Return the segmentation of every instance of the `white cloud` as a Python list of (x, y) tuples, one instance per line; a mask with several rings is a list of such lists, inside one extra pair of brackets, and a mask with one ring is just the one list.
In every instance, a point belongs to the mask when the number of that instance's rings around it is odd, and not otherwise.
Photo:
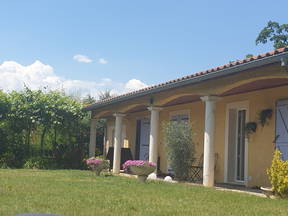
[(141, 81), (137, 79), (132, 79), (128, 81), (125, 85), (125, 90), (126, 88), (129, 92), (130, 91), (147, 87), (147, 85)]
[(98, 61), (100, 64), (107, 64), (108, 62), (109, 61), (103, 58), (99, 58)]
[(91, 63), (93, 61), (88, 57), (84, 55), (78, 54), (76, 55), (75, 56), (74, 54), (73, 59), (79, 62), (87, 63)]
[(110, 90), (114, 94), (120, 94), (148, 86), (140, 80), (134, 79), (129, 80), (126, 82), (116, 82), (109, 78), (103, 78), (96, 81), (82, 80), (76, 80), (66, 79), (55, 74), (53, 67), (49, 65), (43, 63), (37, 60), (33, 63), (29, 65), (25, 66), (18, 63), (14, 61), (6, 61), (0, 64), (0, 89), (3, 89), (4, 91), (19, 90), (23, 89), (24, 85), (25, 85), (34, 90), (39, 89), (45, 87), (52, 90), (58, 89), (59, 90), (63, 90), (69, 94), (76, 95), (82, 97), (89, 94), (97, 98), (99, 91)]

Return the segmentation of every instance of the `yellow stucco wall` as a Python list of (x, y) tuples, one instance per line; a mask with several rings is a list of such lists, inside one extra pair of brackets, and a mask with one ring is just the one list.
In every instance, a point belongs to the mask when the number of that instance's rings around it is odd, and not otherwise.
[[(257, 121), (258, 114), (261, 110), (269, 108), (273, 109), (273, 116), (268, 125), (263, 127), (258, 124), (257, 132), (249, 137), (248, 142), (248, 186), (265, 186), (269, 185), (269, 181), (266, 172), (271, 163), (274, 146), (273, 142), (275, 138), (275, 105), (277, 100), (288, 98), (288, 88), (287, 86), (281, 87), (263, 90), (242, 94), (225, 97), (216, 104), (216, 119), (215, 142), (215, 150), (218, 154), (217, 168), (215, 174), (215, 179), (218, 183), (224, 181), (225, 145), (226, 108), (227, 104), (236, 102), (247, 101), (249, 105), (249, 115), (248, 117), (249, 121)], [(192, 116), (192, 122), (193, 120), (193, 114)]]
[[(266, 171), (271, 163), (272, 155), (274, 146), (273, 141), (275, 138), (275, 105), (277, 100), (288, 98), (288, 86), (280, 87), (262, 90), (241, 94), (223, 97), (216, 105), (216, 119), (215, 142), (215, 150), (218, 154), (217, 163), (215, 173), (215, 178), (216, 182), (224, 182), (225, 146), (226, 109), (227, 104), (237, 102), (248, 101), (249, 107), (249, 114), (248, 119), (251, 121), (256, 121), (259, 111), (269, 108), (273, 109), (273, 116), (268, 125), (263, 127), (258, 124), (258, 128), (256, 133), (251, 135), (248, 142), (248, 186), (265, 186), (269, 185), (268, 176), (267, 178)], [(160, 157), (160, 168), (162, 172), (166, 172), (167, 168), (165, 149), (161, 124), (164, 121), (168, 121), (172, 112), (183, 111), (188, 111), (194, 132), (194, 140), (196, 144), (196, 153), (198, 158), (203, 152), (204, 123), (205, 111), (205, 104), (201, 101), (196, 102), (166, 107), (160, 112), (160, 124), (159, 129), (160, 133), (158, 143), (158, 153)], [(127, 146), (131, 149), (134, 158), (135, 156), (136, 126), (136, 120), (138, 119), (149, 118), (150, 114), (147, 110), (143, 112), (129, 114), (125, 117)], [(111, 142), (112, 137), (111, 132), (108, 132), (107, 137), (106, 144)], [(109, 127), (113, 127), (113, 119), (108, 121), (108, 131), (110, 130)]]
[[(135, 159), (136, 125), (138, 119), (150, 118), (150, 111), (146, 111), (131, 113), (131, 110), (140, 106), (148, 106), (152, 95), (154, 100), (154, 105), (164, 107), (160, 114), (158, 152), (160, 159), (160, 168), (162, 172), (167, 172), (167, 163), (161, 125), (163, 121), (169, 121), (171, 113), (175, 112), (188, 111), (194, 132), (194, 141), (196, 144), (196, 157), (199, 158), (203, 153), (205, 106), (204, 102), (200, 101), (172, 106), (166, 106), (169, 102), (182, 96), (194, 98), (203, 95), (220, 95), (227, 91), (253, 81), (279, 78), (288, 79), (287, 73), (278, 63), (236, 73), (232, 75), (184, 86), (177, 88), (173, 88), (150, 95), (145, 95), (104, 106), (92, 111), (92, 118), (107, 118), (107, 130), (105, 146), (107, 151), (109, 147), (113, 145), (113, 128), (115, 123), (112, 114), (116, 112), (120, 112), (128, 114), (124, 118), (125, 130), (125, 137), (124, 146), (130, 148), (133, 156)], [(267, 89), (223, 97), (216, 105), (215, 151), (218, 155), (215, 173), (215, 180), (218, 182), (224, 182), (225, 156), (226, 116), (226, 109), (228, 104), (244, 101), (248, 103), (249, 108), (248, 113), (248, 117), (249, 121), (256, 121), (258, 112), (271, 107), (274, 111), (271, 121), (263, 128), (259, 125), (256, 133), (250, 136), (248, 143), (248, 168), (247, 175), (248, 179), (247, 186), (265, 186), (269, 185), (266, 169), (270, 166), (271, 162), (274, 145), (272, 142), (275, 138), (275, 104), (277, 100), (288, 98), (288, 86)]]
[(223, 181), (224, 177), (224, 157), (225, 137), (226, 105), (230, 103), (241, 101), (248, 101), (249, 105), (249, 121), (257, 121), (258, 114), (261, 110), (269, 108), (273, 109), (273, 116), (268, 125), (262, 126), (258, 124), (257, 132), (251, 135), (248, 141), (248, 175), (250, 178), (248, 182), (248, 186), (256, 186), (269, 185), (268, 176), (267, 178), (266, 171), (271, 163), (274, 146), (273, 142), (275, 138), (275, 105), (277, 100), (288, 98), (288, 86), (263, 90), (242, 94), (226, 97), (217, 103), (216, 120), (216, 145), (215, 151), (219, 153), (218, 165), (219, 169), (216, 173), (216, 181)]

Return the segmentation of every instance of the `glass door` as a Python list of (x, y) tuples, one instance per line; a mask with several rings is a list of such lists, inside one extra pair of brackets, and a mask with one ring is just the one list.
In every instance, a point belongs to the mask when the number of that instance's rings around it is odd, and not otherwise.
[(236, 151), (236, 180), (239, 181), (244, 181), (245, 179), (245, 135), (246, 114), (246, 110), (238, 110), (237, 127), (237, 137), (236, 146), (237, 144)]

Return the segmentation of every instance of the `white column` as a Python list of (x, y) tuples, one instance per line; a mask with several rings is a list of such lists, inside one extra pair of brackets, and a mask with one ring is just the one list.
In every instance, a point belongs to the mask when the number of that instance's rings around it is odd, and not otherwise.
[(91, 119), (90, 128), (90, 136), (89, 151), (89, 157), (93, 157), (95, 156), (96, 146), (96, 133), (97, 133), (96, 129), (97, 123), (97, 119)]
[(149, 153), (149, 162), (154, 162), (157, 166), (158, 152), (158, 138), (159, 130), (158, 132), (159, 126), (159, 111), (163, 108), (157, 107), (150, 106), (152, 107), (148, 107), (148, 109), (151, 113), (150, 126), (150, 134)]
[(116, 113), (114, 114), (115, 118), (115, 128), (114, 149), (113, 166), (113, 173), (118, 173), (120, 172), (121, 154), (122, 133), (122, 125), (124, 114)]
[(220, 98), (216, 96), (204, 96), (200, 98), (205, 102), (205, 124), (204, 145), (204, 151), (203, 172), (203, 185), (209, 187), (213, 187), (214, 185), (214, 167), (215, 161), (214, 144), (215, 122), (215, 109), (216, 101)]

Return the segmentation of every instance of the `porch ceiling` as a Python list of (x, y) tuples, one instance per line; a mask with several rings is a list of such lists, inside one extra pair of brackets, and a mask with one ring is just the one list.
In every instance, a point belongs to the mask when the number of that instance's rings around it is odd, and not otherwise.
[[(219, 95), (219, 96), (223, 97), (232, 95), (245, 93), (259, 90), (278, 87), (288, 85), (288, 78), (269, 78), (265, 79), (257, 80), (242, 84), (240, 84), (226, 91)], [(112, 116), (116, 111), (121, 112), (127, 114), (131, 114), (133, 113), (147, 111), (147, 106), (148, 108), (149, 104), (144, 102), (149, 100), (147, 98), (143, 98), (141, 104), (138, 104), (134, 101), (130, 99), (129, 104), (121, 104), (121, 105), (102, 108), (102, 111), (98, 110), (93, 112), (93, 116), (99, 118), (99, 117), (103, 118), (107, 118)], [(168, 94), (167, 92), (166, 97), (162, 95), (161, 97), (166, 98), (165, 102), (160, 105), (162, 107), (166, 107), (183, 104), (188, 103), (192, 103), (200, 100), (201, 94), (197, 94), (181, 95), (174, 91), (174, 95)]]
[(221, 96), (225, 96), (243, 93), (248, 92), (255, 91), (263, 89), (272, 88), (281, 86), (286, 85), (288, 85), (288, 78), (275, 78), (271, 79), (268, 79), (258, 80), (233, 88), (221, 94)]

